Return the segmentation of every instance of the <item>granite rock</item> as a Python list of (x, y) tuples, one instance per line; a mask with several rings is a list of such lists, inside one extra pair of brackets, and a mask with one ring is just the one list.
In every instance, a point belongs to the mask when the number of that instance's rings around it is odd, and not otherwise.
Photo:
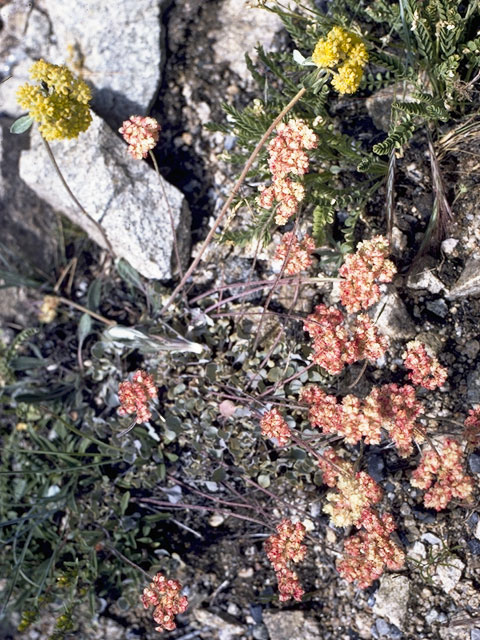
[[(159, 178), (146, 162), (134, 160), (127, 152), (125, 143), (98, 117), (93, 114), (93, 122), (87, 131), (74, 140), (59, 140), (51, 143), (54, 155), (68, 185), (88, 214), (100, 223), (113, 247), (116, 256), (125, 259), (146, 278), (168, 279), (172, 276), (173, 235), (169, 212), (172, 217), (178, 241), (179, 254), (184, 263), (188, 258), (190, 231), (190, 214), (183, 196), (176, 188)], [(83, 228), (95, 242), (104, 247), (105, 241), (93, 222), (81, 212), (68, 195), (53, 168), (37, 129), (32, 127), (30, 149), (21, 152), (19, 168), (21, 180), (51, 207), (65, 214), (76, 224)]]

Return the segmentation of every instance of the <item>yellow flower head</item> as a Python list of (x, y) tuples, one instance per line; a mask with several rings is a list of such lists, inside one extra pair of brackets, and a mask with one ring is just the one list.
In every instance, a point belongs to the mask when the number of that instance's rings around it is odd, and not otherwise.
[(32, 65), (30, 71), (31, 79), (36, 80), (41, 84), (32, 85), (28, 83), (18, 88), (17, 99), (20, 106), (28, 110), (31, 117), (39, 123), (39, 129), (43, 137), (47, 140), (76, 138), (82, 132), (87, 130), (92, 120), (89, 105), (91, 94), (89, 87), (84, 81), (76, 78), (65, 65), (55, 65), (39, 60)]
[(325, 38), (321, 38), (316, 45), (311, 59), (317, 66), (325, 68), (333, 68), (339, 65), (333, 79), (332, 84), (339, 93), (354, 93), (359, 86), (362, 76), (364, 67), (368, 60), (368, 54), (365, 46), (361, 39), (356, 35), (347, 31), (341, 27), (335, 26), (330, 31)]
[(332, 86), (341, 94), (349, 94), (353, 93), (357, 90), (361, 80), (363, 72), (363, 68), (359, 65), (347, 61), (338, 68), (338, 72), (334, 74), (334, 77), (332, 81)]

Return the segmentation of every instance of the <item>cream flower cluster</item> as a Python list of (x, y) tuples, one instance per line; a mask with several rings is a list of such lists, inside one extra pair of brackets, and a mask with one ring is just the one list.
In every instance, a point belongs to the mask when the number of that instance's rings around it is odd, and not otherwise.
[(340, 283), (340, 292), (341, 302), (349, 313), (354, 313), (362, 309), (366, 310), (380, 299), (380, 289), (377, 282), (386, 283), (391, 281), (396, 272), (396, 266), (387, 258), (389, 251), (388, 240), (382, 236), (376, 236), (369, 240), (360, 242), (355, 253), (346, 255), (344, 263), (339, 270), (339, 274), (342, 279)]
[(424, 503), (427, 508), (433, 508), (439, 511), (445, 508), (453, 498), (467, 499), (471, 496), (473, 489), (473, 478), (466, 475), (463, 464), (464, 456), (461, 444), (455, 439), (446, 437), (441, 444), (438, 452), (430, 448), (424, 450), (419, 466), (413, 473), (411, 479), (412, 486), (429, 491), (424, 495)]
[(406, 351), (403, 355), (405, 368), (410, 369), (408, 377), (415, 384), (423, 387), (429, 390), (433, 390), (443, 385), (447, 378), (448, 372), (446, 368), (441, 366), (437, 359), (428, 354), (424, 344), (416, 340), (407, 343)]
[(261, 419), (260, 424), (262, 435), (267, 438), (275, 438), (278, 442), (279, 446), (284, 446), (289, 442), (291, 435), (291, 431), (281, 414), (275, 407), (265, 413)]
[(367, 508), (362, 514), (356, 526), (362, 529), (356, 534), (346, 539), (344, 545), (344, 557), (336, 564), (340, 575), (350, 582), (357, 581), (359, 588), (367, 588), (377, 579), (381, 576), (385, 568), (396, 570), (403, 568), (405, 560), (405, 555), (401, 548), (391, 539), (390, 535), (396, 528), (393, 518), (390, 513), (385, 514), (380, 518), (377, 514)]
[(353, 464), (338, 455), (330, 446), (323, 453), (323, 458), (318, 464), (323, 473), (323, 481), (335, 490), (327, 493), (327, 504), (323, 507), (323, 511), (331, 516), (332, 525), (346, 527), (356, 523), (364, 510), (371, 505), (377, 503), (382, 499), (383, 491), (371, 476), (362, 471), (355, 472)]
[(270, 536), (265, 542), (264, 547), (268, 558), (272, 564), (277, 577), (280, 601), (284, 602), (292, 598), (300, 602), (305, 591), (301, 587), (297, 574), (289, 568), (289, 564), (301, 562), (305, 558), (306, 548), (302, 543), (306, 531), (304, 525), (298, 522), (295, 525), (291, 520), (285, 519), (276, 527), (277, 535)]
[(281, 243), (277, 248), (273, 260), (285, 263), (284, 272), (285, 275), (294, 275), (309, 268), (312, 263), (311, 253), (315, 250), (315, 242), (312, 237), (306, 234), (300, 242), (294, 232), (288, 232), (282, 235)]
[(301, 119), (293, 119), (286, 123), (280, 123), (276, 130), (276, 135), (268, 145), (269, 158), (268, 162), (272, 177), (272, 184), (268, 187), (262, 186), (257, 202), (261, 208), (270, 209), (276, 201), (278, 203), (275, 220), (277, 224), (281, 225), (286, 223), (288, 219), (296, 213), (299, 203), (303, 200), (305, 192), (302, 184), (291, 179), (289, 175), (301, 176), (308, 172), (309, 166), (309, 159), (305, 151), (315, 148), (319, 142), (315, 133)]
[(157, 573), (149, 586), (144, 589), (141, 599), (145, 609), (154, 606), (153, 618), (158, 625), (155, 630), (161, 632), (164, 630), (172, 631), (177, 627), (173, 616), (184, 612), (188, 606), (188, 600), (186, 596), (181, 596), (180, 592), (182, 588), (180, 583), (176, 580), (168, 579), (160, 573)]
[(147, 157), (149, 151), (155, 147), (158, 141), (161, 128), (157, 120), (151, 117), (145, 117), (132, 115), (129, 119), (123, 122), (122, 126), (119, 130), (125, 140), (129, 145), (127, 150), (134, 159), (140, 160)]
[(118, 392), (119, 400), (121, 405), (117, 411), (120, 416), (124, 416), (128, 414), (136, 414), (136, 423), (141, 424), (148, 421), (152, 415), (148, 405), (149, 401), (157, 398), (157, 390), (152, 376), (141, 370), (137, 370), (133, 375), (132, 381), (125, 381), (120, 383)]
[(360, 315), (353, 319), (351, 326), (347, 326), (345, 316), (338, 308), (326, 306), (322, 304), (315, 307), (314, 313), (308, 316), (304, 323), (304, 329), (313, 340), (313, 352), (311, 356), (312, 361), (324, 368), (332, 375), (339, 375), (346, 364), (351, 364), (360, 360), (366, 359), (372, 362), (383, 356), (388, 346), (388, 340), (380, 334), (370, 318), (366, 315)]

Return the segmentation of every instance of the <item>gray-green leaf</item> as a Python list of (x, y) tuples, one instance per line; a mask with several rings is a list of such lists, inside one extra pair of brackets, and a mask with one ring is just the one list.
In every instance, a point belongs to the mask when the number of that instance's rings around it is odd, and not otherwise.
[(10, 127), (10, 132), (14, 134), (20, 134), (26, 132), (30, 128), (34, 121), (32, 117), (29, 114), (19, 117)]

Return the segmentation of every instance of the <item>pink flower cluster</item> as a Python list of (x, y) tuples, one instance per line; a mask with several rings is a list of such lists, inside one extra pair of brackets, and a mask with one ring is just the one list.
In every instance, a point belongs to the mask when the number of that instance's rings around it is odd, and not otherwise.
[(118, 415), (123, 416), (136, 413), (136, 424), (141, 424), (148, 421), (151, 417), (151, 412), (148, 406), (149, 400), (157, 398), (157, 390), (152, 376), (144, 371), (138, 369), (133, 375), (132, 382), (128, 381), (121, 382), (119, 386), (118, 394), (121, 405), (118, 410)]
[(289, 568), (289, 562), (296, 563), (303, 561), (306, 551), (306, 546), (301, 544), (305, 535), (305, 527), (299, 522), (295, 523), (285, 518), (276, 528), (278, 535), (272, 535), (265, 542), (264, 547), (268, 558), (272, 564), (277, 577), (279, 593), (279, 599), (283, 602), (293, 598), (298, 601), (301, 601), (304, 591), (299, 582), (297, 574)]
[(323, 480), (329, 486), (336, 489), (327, 494), (327, 503), (322, 510), (331, 516), (332, 523), (336, 526), (346, 527), (356, 523), (359, 519), (363, 511), (371, 505), (377, 503), (382, 499), (383, 491), (370, 475), (362, 471), (355, 472), (353, 464), (336, 454), (334, 450), (329, 447), (323, 453), (323, 458), (318, 464), (323, 473)]
[(359, 588), (367, 588), (377, 579), (381, 576), (385, 568), (396, 570), (400, 569), (404, 565), (405, 555), (401, 548), (390, 538), (390, 534), (396, 529), (392, 514), (384, 514), (381, 518), (371, 510), (365, 508), (356, 526), (363, 529), (349, 538), (344, 543), (344, 556), (337, 566), (340, 575), (350, 582), (357, 581)]
[(467, 442), (470, 447), (475, 448), (480, 447), (480, 407), (469, 411), (468, 417), (464, 420), (464, 428), (463, 437)]
[(280, 245), (277, 248), (273, 260), (278, 261), (285, 262), (284, 275), (294, 275), (309, 268), (312, 263), (311, 253), (315, 250), (315, 242), (312, 237), (306, 234), (300, 242), (297, 237), (293, 232), (288, 232), (283, 235)]
[(340, 373), (346, 364), (351, 364), (360, 360), (367, 359), (372, 362), (384, 355), (388, 345), (387, 339), (380, 334), (370, 318), (363, 313), (353, 320), (350, 330), (346, 326), (344, 314), (337, 308), (321, 304), (315, 307), (314, 313), (308, 316), (304, 323), (304, 329), (313, 339), (313, 353), (311, 357), (312, 361), (326, 369), (328, 373), (335, 375)]
[(396, 272), (396, 267), (390, 260), (386, 259), (389, 252), (388, 240), (382, 236), (376, 236), (370, 240), (359, 243), (356, 253), (347, 255), (343, 264), (339, 271), (341, 277), (340, 290), (341, 301), (349, 313), (353, 313), (363, 309), (367, 309), (380, 300), (380, 289), (377, 282), (386, 283), (391, 281)]
[(273, 408), (265, 413), (261, 418), (260, 425), (262, 431), (262, 435), (267, 438), (276, 438), (278, 442), (279, 446), (284, 446), (289, 442), (291, 435), (291, 431), (281, 414), (277, 409)]
[(149, 586), (144, 589), (141, 599), (146, 610), (150, 606), (154, 606), (153, 618), (159, 625), (155, 630), (161, 632), (164, 630), (172, 631), (176, 628), (174, 616), (183, 612), (187, 609), (188, 603), (187, 596), (180, 596), (181, 585), (178, 581), (165, 578), (161, 573), (157, 573)]
[(277, 224), (285, 224), (289, 218), (295, 214), (299, 203), (304, 197), (304, 189), (302, 184), (289, 179), (288, 174), (300, 176), (308, 172), (309, 159), (305, 151), (317, 147), (318, 139), (315, 133), (300, 119), (293, 119), (286, 123), (281, 123), (277, 126), (276, 135), (268, 145), (269, 157), (268, 163), (272, 176), (272, 185), (267, 188), (263, 187), (257, 201), (262, 208), (270, 209), (275, 201), (279, 203), (275, 220)]
[(436, 358), (429, 355), (426, 350), (425, 345), (415, 339), (407, 344), (406, 351), (403, 355), (405, 367), (411, 370), (408, 376), (413, 383), (421, 386), (427, 389), (432, 390), (442, 386), (447, 378), (448, 372), (446, 368), (442, 367)]
[(123, 122), (122, 126), (119, 130), (125, 140), (129, 144), (128, 151), (132, 157), (139, 160), (147, 156), (149, 151), (155, 147), (158, 141), (161, 128), (156, 119), (149, 117), (136, 116), (132, 115), (129, 119)]
[[(428, 447), (423, 453), (419, 466), (413, 473), (411, 479), (412, 486), (429, 491), (424, 495), (424, 503), (427, 508), (433, 508), (439, 511), (445, 508), (453, 498), (466, 499), (471, 496), (473, 489), (473, 479), (465, 474), (463, 462), (464, 455), (461, 444), (457, 440), (446, 437), (443, 441), (439, 453)], [(435, 482), (433, 476), (437, 476)]]
[(340, 403), (335, 396), (326, 394), (321, 388), (311, 385), (302, 390), (300, 399), (310, 405), (309, 420), (312, 426), (321, 429), (324, 434), (334, 433), (342, 436), (347, 443), (355, 444), (364, 438), (366, 444), (378, 444), (381, 440), (381, 428), (385, 429), (399, 450), (400, 455), (404, 457), (410, 455), (418, 415), (423, 412), (423, 405), (416, 400), (414, 387), (407, 385), (400, 387), (395, 384), (388, 384), (373, 389), (364, 400), (350, 394), (345, 396)]

